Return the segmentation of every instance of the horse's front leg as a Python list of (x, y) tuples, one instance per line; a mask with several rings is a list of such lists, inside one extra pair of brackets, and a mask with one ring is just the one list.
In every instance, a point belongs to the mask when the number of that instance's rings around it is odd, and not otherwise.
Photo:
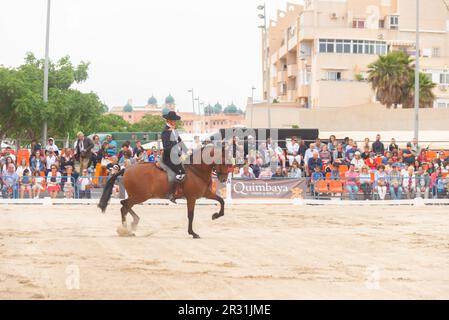
[(220, 204), (220, 211), (212, 215), (212, 220), (215, 220), (223, 216), (224, 216), (224, 199), (214, 193), (210, 190), (207, 190), (206, 195), (205, 193), (205, 198), (218, 201)]
[(193, 227), (194, 211), (195, 206), (196, 202), (196, 199), (191, 199), (187, 198), (188, 217), (189, 222), (188, 225), (188, 234), (193, 236), (194, 239), (198, 239), (201, 237), (193, 231)]

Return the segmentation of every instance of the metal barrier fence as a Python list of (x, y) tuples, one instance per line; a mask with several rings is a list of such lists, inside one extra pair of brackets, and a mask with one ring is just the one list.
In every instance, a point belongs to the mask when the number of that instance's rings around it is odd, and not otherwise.
[[(374, 182), (364, 186), (358, 184), (354, 187), (349, 187), (345, 180), (335, 180), (325, 179), (312, 182), (310, 178), (278, 178), (274, 177), (269, 179), (246, 179), (236, 178), (230, 179), (225, 183), (220, 183), (214, 178), (213, 187), (214, 191), (228, 201), (238, 200), (260, 200), (276, 202), (285, 200), (290, 201), (295, 199), (310, 200), (376, 200), (412, 200), (417, 197), (428, 199), (449, 199), (449, 175), (445, 178), (440, 178), (431, 186), (409, 190), (401, 184), (396, 187), (387, 184), (382, 189)], [(87, 199), (98, 200), (101, 196), (105, 184), (110, 177), (106, 176), (70, 177), (62, 176), (58, 177), (39, 177), (27, 183), (18, 181), (11, 184), (4, 180), (1, 185), (1, 198), (6, 200), (17, 199), (32, 199), (36, 200), (50, 198), (54, 199), (67, 200)], [(122, 183), (122, 177), (118, 177), (112, 193), (112, 199), (125, 199), (127, 195)]]

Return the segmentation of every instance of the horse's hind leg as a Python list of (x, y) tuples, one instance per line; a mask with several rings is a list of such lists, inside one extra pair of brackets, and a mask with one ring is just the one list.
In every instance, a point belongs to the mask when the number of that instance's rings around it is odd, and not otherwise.
[(133, 206), (129, 206), (129, 212), (132, 216), (133, 217), (133, 221), (131, 227), (133, 231), (136, 231), (140, 220), (139, 216), (130, 208)]
[(126, 216), (129, 210), (127, 206), (127, 200), (123, 200), (120, 202), (122, 205), (121, 209), (122, 225), (125, 228), (127, 228)]
[(193, 227), (194, 211), (196, 200), (194, 199), (187, 199), (188, 215), (189, 224), (188, 225), (188, 234), (193, 236), (194, 239), (198, 239), (201, 237), (193, 231)]
[(132, 231), (136, 231), (140, 219), (136, 213), (132, 210), (133, 205), (134, 205), (130, 199), (126, 199), (126, 200), (121, 201), (122, 207), (121, 211), (122, 213), (122, 223), (124, 227), (128, 227), (126, 225), (126, 215), (128, 212), (132, 215), (133, 219), (132, 226), (131, 224)]

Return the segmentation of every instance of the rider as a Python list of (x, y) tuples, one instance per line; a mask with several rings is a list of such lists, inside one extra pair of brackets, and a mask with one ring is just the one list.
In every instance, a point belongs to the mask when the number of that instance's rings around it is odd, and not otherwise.
[(180, 160), (182, 153), (183, 147), (185, 151), (186, 150), (181, 138), (176, 130), (176, 122), (182, 118), (173, 111), (171, 111), (164, 115), (163, 114), (163, 118), (166, 119), (166, 125), (162, 133), (163, 155), (163, 161), (176, 175), (176, 181), (169, 181), (169, 191), (166, 197), (171, 201), (176, 203), (175, 199), (175, 195), (177, 183), (179, 183), (183, 181), (185, 177), (185, 171)]

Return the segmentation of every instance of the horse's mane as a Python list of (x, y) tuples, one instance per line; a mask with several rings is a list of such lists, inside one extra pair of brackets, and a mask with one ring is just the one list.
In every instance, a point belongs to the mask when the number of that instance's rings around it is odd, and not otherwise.
[(193, 164), (194, 162), (194, 158), (196, 154), (200, 153), (200, 155), (202, 155), (204, 150), (209, 149), (218, 149), (212, 144), (207, 144), (206, 146), (202, 146), (201, 148), (194, 149), (191, 155), (190, 156), (190, 162), (188, 163)]

